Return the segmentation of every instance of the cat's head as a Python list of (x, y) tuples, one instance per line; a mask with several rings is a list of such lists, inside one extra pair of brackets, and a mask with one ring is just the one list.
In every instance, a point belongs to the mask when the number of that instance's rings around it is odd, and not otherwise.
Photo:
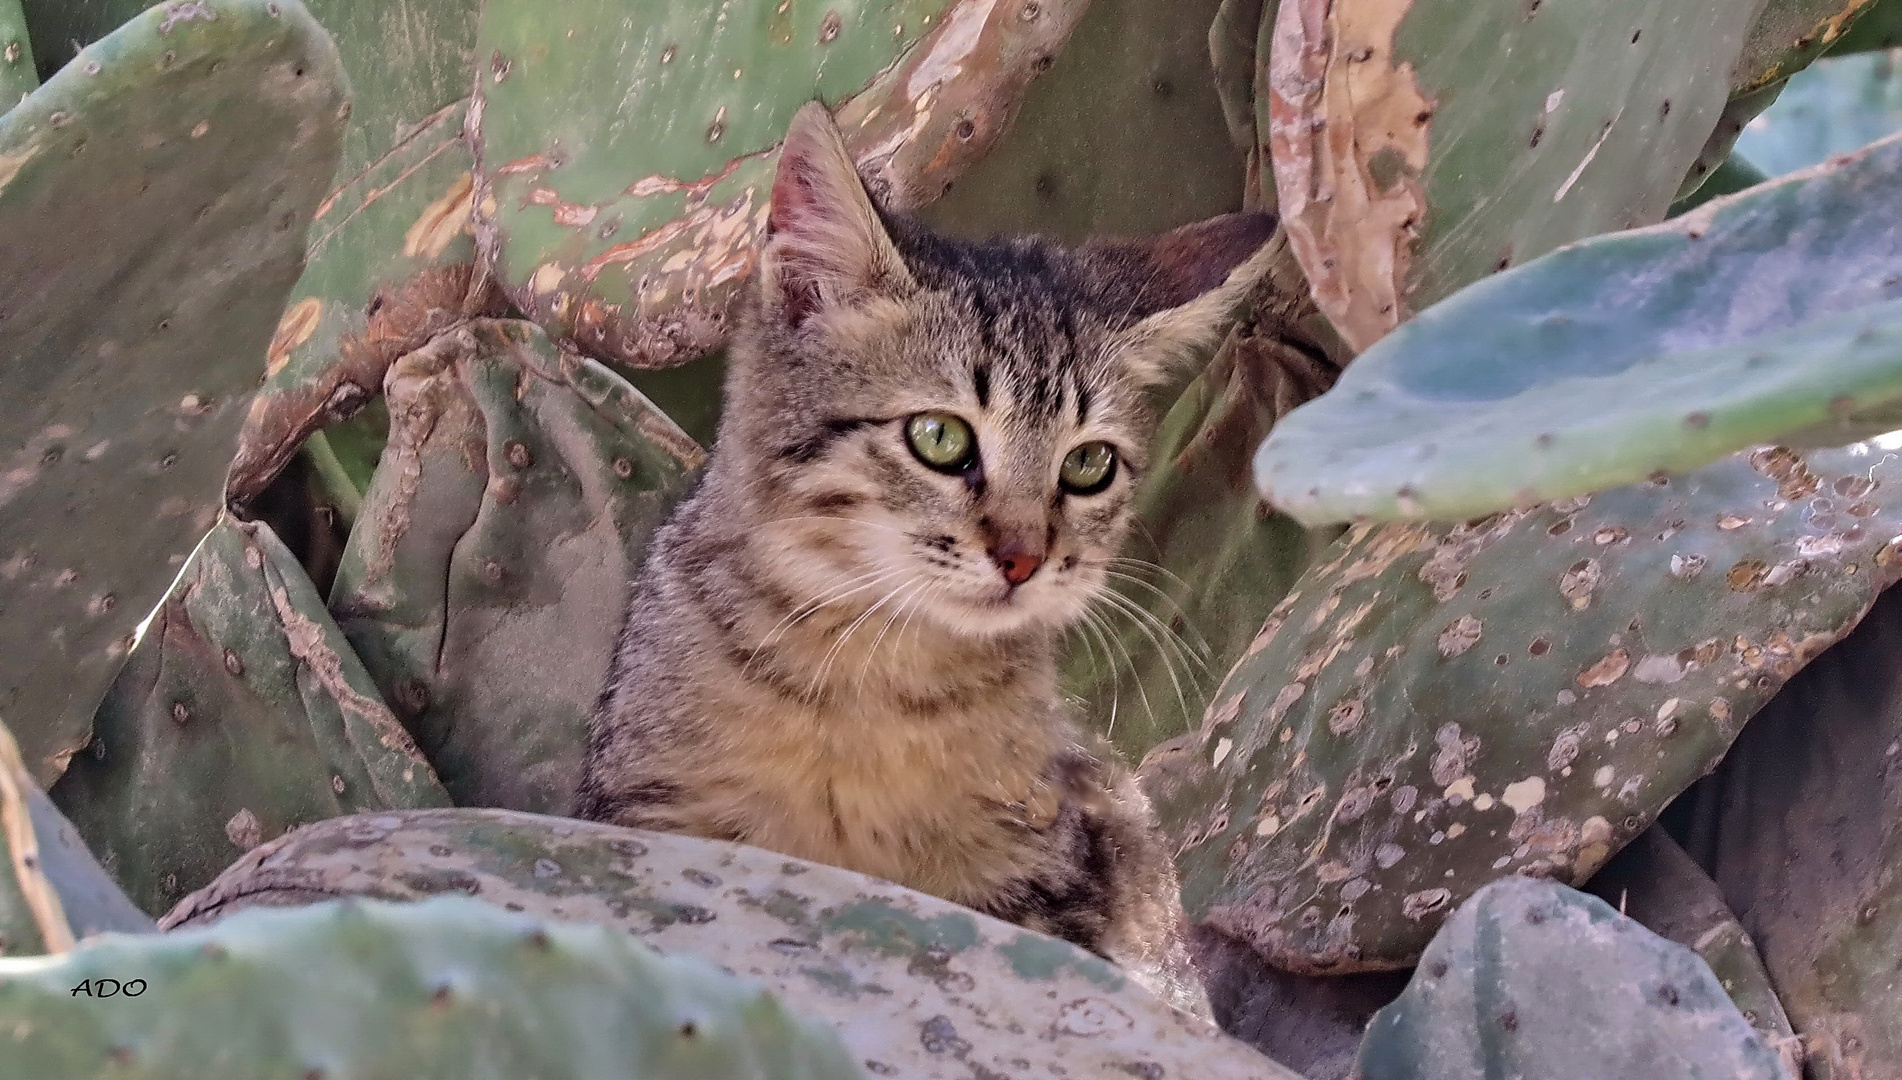
[(942, 238), (880, 209), (868, 195), (829, 116), (815, 103), (798, 113), (781, 154), (752, 300), (734, 341), (719, 451), (747, 488), (775, 576), (806, 601), (915, 617), (959, 634), (988, 637), (1036, 627), (1058, 628), (1078, 619), (1114, 569), (1155, 425), (1153, 390), (1216, 343), (1264, 262), (1257, 256), (1275, 226), (1269, 215), (1232, 214), (1141, 242), (1094, 242), (1071, 250), (1033, 239), (967, 243)]

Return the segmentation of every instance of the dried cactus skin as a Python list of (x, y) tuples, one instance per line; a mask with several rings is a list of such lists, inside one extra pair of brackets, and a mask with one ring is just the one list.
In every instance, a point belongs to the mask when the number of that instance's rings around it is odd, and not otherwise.
[(303, 570), (267, 525), (222, 517), (157, 611), (95, 717), (93, 741), (52, 788), (52, 796), (140, 908), (161, 913), (246, 851), (296, 825), (358, 811), (450, 805), (449, 797), (350, 649)]
[[(1257, 102), (1259, 128), (1269, 133), (1277, 198), (1318, 302), (1353, 347), (1363, 350), (1414, 313), (1506, 265), (1520, 263), (1587, 235), (1659, 221), (1726, 104), (1727, 78), (1761, 0), (1691, 0), (1681, 3), (1545, 4), (1533, 9), (1519, 0), (1298, 0), (1278, 7), (1266, 98)], [(1470, 45), (1485, 48), (1485, 67), (1475, 68)]]
[(229, 497), (242, 504), (259, 494), (313, 431), (342, 424), (335, 450), (354, 456), (341, 465), (350, 472), (371, 466), (384, 427), (356, 411), (380, 393), (385, 373), (394, 358), (470, 314), (500, 314), (500, 307), (470, 272), (476, 255), (469, 226), (473, 159), (462, 134), (476, 66), (474, 49), (479, 0), (430, 0), (395, 6), (351, 0), (313, 0), (311, 10), (337, 40), (357, 97), (336, 181), (317, 210), (304, 274), (297, 283), (266, 359), (267, 377), (254, 399), (228, 479)]
[(0, 724), (0, 956), (37, 954), (68, 950), (75, 940), (104, 932), (144, 933), (156, 929), (151, 919), (132, 905), (87, 849), (82, 840), (26, 770), (9, 731)]
[[(1143, 0), (1092, 0), (1047, 71), (1030, 84), (1007, 136), (966, 170), (947, 193), (918, 212), (930, 226), (950, 234), (980, 237), (1003, 233), (1039, 233), (1074, 242), (1091, 236), (1152, 234), (1242, 208), (1243, 168), (1223, 123), (1222, 103), (1210, 78), (1207, 30), (1219, 7), (1217, 0), (1180, 0), (1162, 5)], [(1007, 15), (1017, 4), (1003, 1), (996, 9)]]
[(1742, 723), (1793, 672), (1849, 630), (1902, 567), (1890, 539), (1902, 531), (1902, 463), (1876, 445), (1801, 454), (1770, 448), (1731, 458), (1676, 480), (1646, 483), (1462, 525), (1357, 525), (1276, 605), (1255, 642), (1215, 695), (1199, 731), (1152, 750), (1142, 770), (1164, 826), (1184, 844), (1178, 856), (1188, 914), (1252, 944), (1280, 968), (1305, 973), (1408, 967), (1446, 914), (1490, 879), (1520, 872), (1582, 882), (1721, 756)]
[(1902, 4), (1892, 0), (1875, 0), (1849, 28), (1846, 32), (1829, 47), (1826, 55), (1843, 56), (1860, 52), (1891, 49), (1902, 45)]
[(1902, 682), (1893, 660), (1902, 643), (1902, 592), (1885, 593), (1855, 631), (1801, 672), (1751, 722), (1718, 769), (1672, 807), (1665, 821), (1715, 880), (1755, 942), (1795, 1029), (1802, 1037), (1812, 1080), (1902, 1076), (1902, 985), (1895, 966), (1902, 953)]
[(725, 341), (728, 307), (748, 273), (765, 216), (777, 144), (796, 109), (814, 96), (840, 107), (839, 119), (868, 179), (895, 209), (912, 209), (942, 193), (953, 177), (1001, 137), (1025, 85), (1056, 54), (1087, 0), (999, 4), (987, 0), (900, 0), (875, 6), (804, 3), (733, 10), (703, 5), (647, 5), (636, 20), (618, 0), (488, 0), (482, 13), (477, 52), (484, 59), (470, 125), (477, 156), (475, 217), (478, 242), (514, 303), (558, 342), (626, 369), (665, 367), (700, 357)]
[(39, 85), (24, 12), (19, 0), (0, 0), (0, 113), (4, 113)]
[[(48, 785), (87, 738), (91, 713), (125, 657), (127, 636), (164, 591), (218, 510), (219, 487), (261, 354), (302, 263), (304, 232), (336, 162), (347, 87), (332, 43), (295, 1), (207, 0), (158, 6), (93, 45), (0, 120), (0, 221), (10, 270), (0, 288), (0, 351), (6, 395), (20, 405), (0, 426), (0, 614), (0, 701), (37, 781)], [(137, 557), (127, 557), (127, 522), (138, 523)]]
[(624, 612), (626, 582), (633, 578), (649, 534), (669, 512), (703, 459), (702, 450), (626, 382), (598, 363), (556, 350), (538, 328), (521, 320), (475, 320), (395, 362), (385, 384), (393, 431), (343, 556), (329, 604), (342, 629), (459, 804), (566, 813), (586, 740), (586, 728)]
[(1416, 319), (1359, 357), (1331, 393), (1296, 410), (1266, 438), (1256, 460), (1257, 481), (1272, 503), (1309, 524), (1352, 519), (1459, 519), (1690, 470), (1750, 445), (1774, 441), (1838, 444), (1897, 427), (1893, 413), (1902, 394), (1902, 225), (1891, 211), (1902, 190), (1902, 136), (1708, 205), (1658, 226), (1590, 239), (1470, 287)]
[(1792, 1076), (1801, 1076), (1802, 1056), (1799, 1043), (1755, 945), (1725, 901), (1716, 884), (1661, 826), (1653, 826), (1612, 858), (1584, 889), (1661, 937), (1692, 950), (1704, 960), (1738, 1010)]
[(498, 810), (459, 809), (356, 816), (310, 826), (253, 852), (161, 920), (173, 932), (216, 923), (253, 905), (304, 904), (339, 895), (415, 901), (436, 892), (461, 891), (538, 916), (554, 915), (635, 935), (665, 953), (698, 956), (752, 980), (836, 1029), (853, 1056), (876, 1075), (945, 1080), (987, 1075), (1197, 1077), (1213, 1080), (1297, 1080), (1294, 1074), (1143, 992), (1106, 961), (1070, 945), (874, 878), (741, 845)]
[[(662, 957), (613, 929), (543, 921), (462, 897), (438, 897), (416, 905), (345, 901), (292, 910), (247, 912), (210, 928), (156, 936), (103, 938), (65, 956), (0, 960), (0, 1015), (13, 1035), (0, 1077), (37, 1080), (110, 1075), (145, 1080), (288, 1080), (318, 1075), (425, 1080), (503, 1080), (531, 1075), (551, 1080), (858, 1080), (866, 1075), (827, 1027), (797, 1015), (769, 993), (690, 957)], [(139, 994), (118, 991), (142, 979)], [(75, 996), (76, 985), (101, 990)]]
[(1795, 1080), (1743, 1019), (1703, 961), (1689, 949), (1653, 935), (1600, 900), (1549, 882), (1508, 878), (1489, 886), (1463, 905), (1436, 938), (1404, 994), (1373, 1019), (1362, 1046), (1355, 1075), (1360, 1080), (1450, 1080), (1484, 1076), (1572, 1078), (1620, 1077), (1635, 1080)]
[(1881, 6), (1881, 0), (1766, 0), (1757, 16), (1731, 72), (1733, 97), (1759, 90), (1798, 73), (1841, 42), (1864, 15)]
[(60, 952), (71, 948), (76, 935), (63, 910), (62, 899), (40, 858), (38, 832), (28, 792), (44, 797), (23, 763), (10, 732), (0, 724), (0, 954)]

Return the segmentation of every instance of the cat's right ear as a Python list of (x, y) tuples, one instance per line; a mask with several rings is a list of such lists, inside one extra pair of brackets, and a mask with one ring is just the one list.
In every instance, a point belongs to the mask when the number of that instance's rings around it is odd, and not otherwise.
[(782, 150), (772, 190), (765, 240), (758, 270), (767, 314), (792, 330), (826, 309), (850, 305), (869, 295), (903, 293), (915, 286), (853, 164), (842, 137), (825, 107), (817, 101), (804, 105), (794, 117)]

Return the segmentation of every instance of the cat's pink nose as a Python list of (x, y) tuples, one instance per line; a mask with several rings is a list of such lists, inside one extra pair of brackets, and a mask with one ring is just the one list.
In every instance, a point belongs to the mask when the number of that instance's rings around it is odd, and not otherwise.
[(992, 548), (989, 553), (992, 560), (998, 566), (1006, 580), (1013, 586), (1020, 586), (1031, 577), (1044, 562), (1044, 553), (1016, 544), (1006, 542)]

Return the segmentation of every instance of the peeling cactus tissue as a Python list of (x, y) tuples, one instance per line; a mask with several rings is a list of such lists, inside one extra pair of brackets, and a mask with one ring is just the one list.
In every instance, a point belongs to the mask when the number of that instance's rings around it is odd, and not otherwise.
[(1902, 427), (1902, 0), (0, 0), (0, 479), (0, 1080), (535, 1077), (539, 1080), (1181, 1080), (1902, 1080)]

